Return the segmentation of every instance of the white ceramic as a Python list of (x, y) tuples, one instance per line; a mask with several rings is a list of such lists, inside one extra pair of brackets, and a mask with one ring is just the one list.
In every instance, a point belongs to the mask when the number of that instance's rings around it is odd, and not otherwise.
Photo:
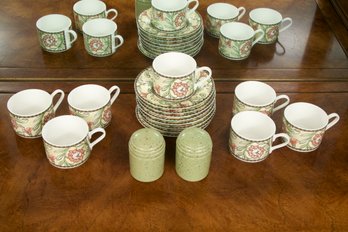
[(324, 135), (325, 131), (329, 129), (333, 126), (338, 122), (340, 118), (338, 114), (332, 113), (328, 115), (324, 110), (317, 106), (313, 104), (304, 102), (297, 102), (290, 105), (286, 107), (284, 111), (283, 124), (283, 131), (287, 133), (290, 137), (290, 142), (288, 145), (288, 147), (294, 150), (302, 152), (309, 152), (317, 149), (321, 143)]
[(279, 33), (283, 32), (284, 31), (289, 28), (292, 24), (292, 19), (288, 17), (287, 18), (283, 18), (281, 14), (277, 11), (273, 9), (267, 8), (259, 8), (252, 10), (249, 14), (249, 24), (255, 29), (253, 30), (261, 29), (265, 32), (263, 37), (259, 42), (259, 43), (264, 44), (270, 44), (275, 42), (278, 38)]
[[(82, 118), (70, 115), (63, 115), (55, 118), (46, 123), (42, 131), (42, 137), (43, 137), (46, 154), (49, 161), (53, 166), (64, 169), (77, 167), (86, 162), (94, 146), (102, 140), (105, 136), (105, 130), (101, 128), (96, 128), (90, 132), (87, 123)], [(102, 134), (92, 142), (90, 141), (93, 134), (100, 132)]]
[(76, 28), (80, 31), (82, 31), (82, 27), (84, 23), (91, 19), (98, 18), (107, 18), (111, 12), (115, 15), (110, 19), (113, 20), (118, 16), (118, 13), (116, 9), (111, 9), (107, 10), (106, 4), (102, 1), (98, 0), (82, 0), (77, 2), (73, 5), (73, 8), (75, 23)]
[[(230, 133), (229, 146), (231, 154), (235, 156), (236, 158), (245, 162), (259, 162), (265, 159), (275, 150), (281, 148), (285, 146), (289, 143), (289, 136), (284, 133), (275, 134), (276, 130), (276, 126), (272, 119), (268, 116), (262, 113), (254, 111), (243, 111), (233, 116), (231, 123), (231, 129)], [(278, 138), (283, 138), (284, 142), (280, 144), (273, 146), (273, 142)]]
[[(101, 18), (97, 18), (99, 19), (94, 19), (90, 20), (83, 24), (82, 28), (84, 36), (84, 40), (85, 48), (90, 55), (98, 57), (102, 57), (109, 56), (115, 53), (118, 48), (123, 45), (124, 41), (123, 37), (117, 34), (117, 24), (113, 21), (109, 19)], [(118, 43), (115, 42), (118, 41)]]
[(240, 7), (238, 8), (228, 3), (215, 3), (208, 6), (207, 11), (206, 28), (209, 34), (215, 37), (219, 38), (220, 31), (220, 27), (224, 24), (229, 22), (238, 21), (242, 18), (246, 11), (245, 7)]
[(246, 59), (250, 54), (252, 48), (263, 36), (264, 32), (260, 29), (255, 31), (248, 25), (243, 23), (237, 22), (230, 22), (221, 26), (220, 30), (219, 49), (220, 54), (226, 58), (234, 60), (239, 60)]
[(72, 44), (76, 41), (77, 35), (75, 31), (71, 30), (71, 20), (67, 16), (59, 14), (51, 14), (42, 17), (36, 21), (36, 25), (40, 44), (43, 50), (54, 53), (63, 52), (71, 48)]
[[(33, 138), (40, 137), (41, 135), (42, 126), (51, 119), (55, 116), (55, 112), (61, 103), (64, 97), (64, 92), (61, 90), (56, 90), (51, 94), (50, 94), (43, 90), (37, 89), (28, 89), (19, 92), (15, 94), (8, 100), (7, 105), (8, 110), (11, 118), (11, 123), (13, 128), (18, 135), (27, 138)], [(58, 94), (60, 94), (60, 97), (57, 102), (53, 106), (53, 98)]]
[[(211, 77), (212, 73), (211, 69), (208, 67), (201, 67), (197, 68), (197, 64), (194, 58), (184, 53), (176, 52), (169, 52), (160, 55), (155, 58), (152, 64), (152, 66), (157, 75), (155, 75), (153, 81), (153, 85), (154, 93), (158, 95), (159, 97), (170, 100), (179, 100), (186, 99), (193, 95), (197, 89), (205, 85)], [(206, 77), (198, 79), (196, 79), (196, 74), (202, 72), (206, 72), (208, 73)]]
[(90, 130), (100, 127), (104, 128), (110, 124), (112, 116), (111, 110), (111, 106), (118, 97), (120, 92), (120, 88), (115, 85), (108, 90), (102, 86), (93, 84), (85, 84), (87, 85), (82, 85), (72, 90), (68, 96), (68, 101), (70, 112), (73, 115), (79, 116), (87, 121)]
[[(235, 95), (233, 107), (233, 114), (243, 111), (258, 111), (266, 114), (270, 116), (275, 112), (283, 108), (289, 104), (290, 100), (287, 95), (281, 95), (277, 96), (276, 93), (272, 87), (265, 83), (257, 81), (246, 81), (239, 84), (235, 89)], [(282, 99), (284, 99), (282, 104), (278, 105), (279, 106), (274, 107), (277, 102)]]

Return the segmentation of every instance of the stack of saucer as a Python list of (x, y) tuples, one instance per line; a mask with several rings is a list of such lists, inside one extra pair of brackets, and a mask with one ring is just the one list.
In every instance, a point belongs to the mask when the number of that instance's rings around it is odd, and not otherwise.
[[(136, 115), (139, 122), (145, 127), (153, 128), (162, 133), (162, 135), (169, 137), (177, 137), (180, 132), (186, 128), (196, 126), (194, 127), (204, 128), (209, 125), (214, 116), (216, 108), (216, 95), (214, 82), (211, 76), (205, 85), (197, 89), (194, 94), (185, 100), (175, 101), (168, 100), (158, 97), (153, 89), (152, 82), (156, 73), (152, 67), (148, 67), (139, 74), (135, 81), (134, 85), (136, 96), (137, 105), (136, 110)], [(207, 76), (206, 72), (196, 72), (196, 79), (203, 78)]]
[(204, 42), (204, 29), (201, 16), (195, 11), (188, 16), (186, 26), (181, 29), (173, 31), (167, 31), (161, 30), (153, 26), (151, 22), (151, 18), (153, 7), (142, 12), (137, 20), (139, 40), (138, 41), (138, 47), (141, 52), (146, 56), (152, 59), (161, 54), (167, 52), (173, 51), (182, 52), (187, 54), (191, 56), (194, 56), (198, 54), (202, 47)]

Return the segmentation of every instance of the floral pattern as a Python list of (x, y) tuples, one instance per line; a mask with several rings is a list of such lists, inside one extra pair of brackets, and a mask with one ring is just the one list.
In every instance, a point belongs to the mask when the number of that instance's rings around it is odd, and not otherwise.
[(38, 30), (40, 44), (43, 49), (50, 52), (60, 52), (64, 51), (68, 49), (65, 38), (64, 31), (55, 33), (48, 33)]
[(74, 10), (74, 18), (76, 29), (79, 29), (77, 30), (82, 31), (82, 27), (84, 23), (92, 19), (101, 18), (105, 18), (106, 16), (105, 12), (99, 13), (101, 14), (93, 15), (81, 15), (77, 13)]
[(297, 151), (307, 152), (312, 151), (318, 148), (322, 141), (324, 135), (325, 129), (326, 128), (324, 128), (320, 130), (313, 131), (303, 130), (296, 127), (291, 124), (284, 118), (283, 119), (283, 127), (284, 132), (288, 134), (290, 138), (290, 142), (288, 145), (288, 147)]
[(180, 10), (181, 11), (169, 12), (165, 12), (155, 9), (157, 8), (152, 8), (152, 17), (151, 22), (153, 26), (160, 30), (167, 31), (174, 31), (179, 30), (186, 26), (186, 9)]
[(189, 83), (180, 81), (181, 82), (175, 82), (172, 86), (171, 90), (175, 96), (179, 97), (183, 97), (187, 96), (190, 90), (190, 86)]
[(14, 115), (10, 113), (10, 118), (12, 126), (14, 130), (19, 136), (29, 138), (36, 138), (41, 136), (41, 133), (43, 125), (55, 116), (55, 113), (53, 109), (53, 106), (50, 106), (46, 111), (40, 114), (34, 116), (28, 117), (23, 117)]
[(62, 147), (54, 146), (45, 142), (44, 141), (44, 145), (47, 157), (49, 161), (52, 165), (56, 167), (65, 169), (72, 168), (79, 166), (85, 162), (88, 158), (90, 154), (91, 150), (90, 151), (89, 145), (88, 138), (86, 138), (79, 143), (70, 147)]
[(261, 40), (258, 41), (258, 43), (265, 44), (269, 44), (274, 43), (277, 39), (279, 34), (279, 30), (280, 24), (270, 25), (260, 24), (250, 19), (249, 18), (249, 23), (250, 25), (254, 30), (261, 29), (264, 31), (264, 35)]
[(257, 111), (265, 114), (269, 116), (271, 116), (273, 112), (274, 103), (270, 104), (271, 105), (256, 107), (258, 106), (251, 106), (246, 104), (242, 102), (235, 96), (234, 95), (233, 108), (233, 113), (234, 115), (240, 112), (245, 111)]
[(265, 159), (266, 159), (269, 154), (272, 143), (272, 138), (262, 141), (251, 141), (244, 139), (240, 137), (231, 129), (230, 131), (229, 146), (230, 151), (232, 155), (236, 157), (238, 159), (247, 162), (259, 162)]
[(221, 55), (229, 59), (235, 60), (239, 60), (246, 59), (249, 55), (251, 51), (253, 38), (249, 40), (245, 40), (241, 41), (235, 40), (233, 41), (221, 35), (220, 37), (219, 44), (219, 51)]
[(219, 38), (220, 34), (220, 27), (224, 24), (230, 22), (232, 22), (237, 21), (237, 17), (236, 17), (232, 19), (223, 20), (225, 19), (219, 19), (212, 17), (209, 14), (207, 17), (206, 27), (208, 34), (216, 38)]
[(88, 53), (93, 56), (101, 57), (108, 56), (112, 54), (113, 54), (112, 47), (112, 39), (111, 35), (102, 37), (93, 37), (85, 33), (84, 34), (84, 41), (85, 47)]

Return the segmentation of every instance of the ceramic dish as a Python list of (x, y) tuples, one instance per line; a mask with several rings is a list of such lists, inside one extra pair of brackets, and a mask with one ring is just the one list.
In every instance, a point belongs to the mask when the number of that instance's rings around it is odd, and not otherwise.
[(204, 34), (200, 34), (194, 37), (190, 38), (186, 41), (184, 40), (179, 43), (162, 43), (162, 42), (145, 37), (140, 34), (139, 36), (139, 40), (144, 44), (157, 48), (167, 48), (165, 49), (176, 48), (181, 49), (186, 47), (187, 48), (191, 48), (196, 44), (204, 40), (203, 35)]
[(171, 47), (161, 47), (152, 45), (147, 43), (143, 41), (141, 41), (142, 47), (148, 51), (155, 53), (159, 53), (160, 54), (165, 53), (170, 51), (174, 51), (186, 53), (190, 53), (199, 50), (203, 45), (204, 41), (205, 40), (201, 38), (196, 42), (191, 43), (193, 44), (188, 44), (179, 48)]

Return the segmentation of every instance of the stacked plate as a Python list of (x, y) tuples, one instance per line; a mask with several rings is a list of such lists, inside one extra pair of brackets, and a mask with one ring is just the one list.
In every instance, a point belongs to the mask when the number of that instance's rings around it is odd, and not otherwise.
[[(141, 72), (136, 79), (134, 85), (136, 96), (137, 105), (136, 110), (136, 116), (138, 120), (143, 126), (155, 129), (162, 133), (162, 135), (169, 137), (177, 137), (181, 131), (186, 128), (195, 126), (203, 129), (209, 125), (215, 114), (216, 106), (216, 95), (214, 82), (211, 77), (207, 82), (207, 84), (200, 88), (188, 99), (181, 101), (172, 101), (163, 99), (154, 94), (152, 84), (153, 76), (156, 74), (151, 66)], [(202, 78), (207, 76), (206, 72), (201, 72), (197, 78)]]
[(204, 31), (203, 26), (202, 19), (198, 12), (194, 12), (188, 16), (187, 26), (180, 30), (167, 32), (158, 29), (151, 24), (152, 9), (151, 8), (142, 12), (137, 20), (139, 40), (138, 41), (138, 47), (141, 52), (146, 56), (152, 59), (163, 53), (173, 51), (182, 52), (192, 56), (194, 56), (198, 54), (202, 47), (204, 42)]

